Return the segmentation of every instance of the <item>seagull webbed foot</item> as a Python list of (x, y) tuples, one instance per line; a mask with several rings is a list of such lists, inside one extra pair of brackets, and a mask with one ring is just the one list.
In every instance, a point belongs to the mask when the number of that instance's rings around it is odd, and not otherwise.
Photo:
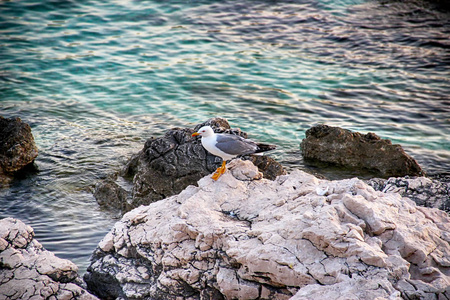
[(217, 171), (212, 175), (212, 179), (214, 180), (218, 180), (218, 178), (222, 175)]
[(222, 166), (218, 168), (214, 174), (213, 173), (212, 179), (217, 180), (219, 180), (217, 179), (226, 172), (226, 161), (223, 161)]

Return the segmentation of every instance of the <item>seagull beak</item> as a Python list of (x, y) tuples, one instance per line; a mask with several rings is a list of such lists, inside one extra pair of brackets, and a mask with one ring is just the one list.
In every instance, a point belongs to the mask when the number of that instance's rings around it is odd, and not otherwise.
[(192, 137), (200, 135), (198, 132), (196, 132), (192, 134)]

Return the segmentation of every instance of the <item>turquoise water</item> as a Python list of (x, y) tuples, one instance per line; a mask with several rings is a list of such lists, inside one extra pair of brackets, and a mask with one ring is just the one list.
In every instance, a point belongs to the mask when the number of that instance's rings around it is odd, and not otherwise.
[(340, 0), (268, 1), (0, 1), (0, 115), (7, 117), (18, 116), (31, 125), (40, 153), (36, 163), (40, 172), (15, 181), (11, 187), (0, 191), (0, 217), (16, 216), (35, 228), (37, 238), (51, 251), (78, 264), (83, 272), (87, 266), (90, 253), (118, 217), (98, 207), (92, 195), (92, 188), (96, 181), (119, 169), (132, 153), (138, 152), (147, 138), (161, 135), (170, 128), (192, 126), (216, 115), (227, 118), (233, 127), (241, 127), (254, 139), (277, 144), (279, 148), (271, 154), (287, 168), (306, 168), (300, 155), (299, 145), (307, 128), (322, 123), (365, 133), (371, 131), (402, 145), (430, 174), (450, 172), (450, 14), (429, 5), (417, 6), (390, 1)]

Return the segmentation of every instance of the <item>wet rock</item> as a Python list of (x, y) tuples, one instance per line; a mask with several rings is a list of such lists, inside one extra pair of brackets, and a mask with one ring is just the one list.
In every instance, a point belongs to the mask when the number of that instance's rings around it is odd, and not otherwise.
[(0, 116), (0, 186), (6, 184), (12, 180), (14, 173), (22, 169), (34, 161), (38, 154), (38, 150), (35, 144), (31, 129), (29, 125), (25, 123), (19, 118), (14, 118), (8, 119)]
[[(216, 132), (224, 132), (247, 137), (247, 134), (238, 129), (232, 129), (226, 120), (221, 118), (214, 118), (196, 126), (194, 129), (184, 128), (170, 129), (162, 138), (152, 138), (146, 141), (143, 149), (131, 158), (121, 175), (133, 181), (132, 194), (127, 204), (121, 207), (133, 208), (159, 200), (178, 193), (190, 185), (195, 184), (202, 177), (212, 173), (221, 165), (222, 159), (212, 155), (205, 150), (201, 144), (200, 139), (190, 136), (202, 126), (210, 125)], [(250, 157), (246, 158), (252, 160), (260, 169), (265, 177), (272, 179), (285, 172), (281, 165), (268, 156)], [(117, 186), (110, 182), (98, 184), (96, 190), (100, 198), (99, 202), (115, 202), (123, 197)], [(115, 200), (106, 200), (108, 196)]]
[(311, 128), (306, 131), (306, 138), (301, 141), (301, 152), (305, 160), (316, 161), (376, 172), (379, 176), (384, 178), (391, 177), (400, 177), (408, 175), (415, 176), (423, 175), (424, 173), (418, 163), (413, 158), (406, 154), (400, 145), (393, 145), (390, 140), (382, 139), (373, 133), (363, 134), (357, 132), (353, 132), (337, 127), (333, 127), (325, 125), (318, 125)]
[(33, 229), (17, 219), (9, 218), (0, 220), (0, 299), (98, 299), (81, 287), (82, 281), (78, 274), (78, 267), (68, 260), (59, 258), (52, 253), (45, 250), (39, 242), (34, 239), (34, 233)]
[(445, 299), (450, 298), (450, 217), (440, 210), (416, 206), (414, 202), (398, 194), (377, 191), (359, 179), (332, 181), (322, 180), (298, 170), (272, 181), (262, 178), (254, 165), (247, 161), (236, 160), (228, 166), (231, 170), (215, 181), (208, 175), (200, 180), (197, 187), (191, 185), (177, 195), (135, 209), (126, 214), (99, 243), (85, 277), (89, 290), (103, 298), (194, 299), (307, 299)]
[(206, 153), (202, 146), (195, 141), (191, 136), (194, 130), (188, 129), (175, 128), (166, 132), (162, 138), (152, 138), (146, 141), (144, 147), (138, 154), (134, 155), (128, 164), (123, 175), (133, 180), (131, 207), (136, 207), (140, 205), (163, 199), (168, 196), (181, 192), (187, 186), (191, 184), (207, 174), (212, 173), (219, 165), (214, 156)]
[(383, 179), (372, 179), (367, 181), (368, 184), (372, 186), (376, 190), (388, 193), (397, 193), (414, 201), (417, 205), (436, 208), (449, 212), (450, 212), (450, 176), (442, 176), (438, 179), (420, 177), (412, 178), (406, 177)]
[(251, 155), (247, 156), (244, 156), (243, 159), (251, 161), (254, 165), (258, 167), (259, 171), (263, 173), (264, 178), (271, 180), (275, 180), (277, 176), (284, 175), (286, 174), (286, 172), (281, 164), (277, 162), (272, 158), (270, 156), (262, 155)]
[(128, 203), (128, 194), (127, 190), (120, 186), (117, 182), (117, 175), (98, 182), (95, 186), (94, 192), (94, 196), (100, 206), (107, 208), (111, 208), (117, 210), (121, 212), (125, 212), (131, 209)]

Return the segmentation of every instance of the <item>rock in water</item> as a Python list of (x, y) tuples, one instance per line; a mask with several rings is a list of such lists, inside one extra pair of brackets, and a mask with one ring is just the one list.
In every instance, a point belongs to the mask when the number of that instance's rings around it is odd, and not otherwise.
[(207, 176), (198, 181), (198, 187), (190, 186), (177, 195), (133, 210), (126, 214), (99, 243), (85, 277), (89, 290), (102, 298), (161, 299), (290, 299), (402, 299), (450, 299), (450, 217), (437, 209), (419, 207), (412, 201), (397, 194), (376, 191), (359, 179), (333, 181), (321, 180), (300, 170), (280, 176), (274, 181), (263, 179), (254, 165), (247, 161), (236, 160), (217, 182)]
[(382, 139), (372, 132), (364, 135), (357, 132), (353, 132), (337, 127), (333, 127), (325, 125), (318, 125), (311, 128), (306, 131), (306, 138), (302, 140), (300, 147), (303, 157), (307, 160), (317, 161), (339, 165), (347, 167), (378, 172), (380, 177), (400, 177), (408, 175), (415, 176), (419, 176), (424, 175), (423, 170), (413, 158), (406, 154), (400, 145), (393, 145), (390, 140)]
[(98, 182), (95, 186), (94, 193), (93, 193), (99, 205), (105, 207), (112, 208), (122, 213), (130, 210), (131, 209), (128, 203), (128, 192), (122, 187), (117, 183), (117, 174), (116, 176), (112, 176)]
[(8, 119), (0, 116), (0, 184), (9, 182), (12, 178), (13, 174), (34, 161), (38, 154), (38, 150), (35, 144), (31, 129), (29, 125), (25, 123), (19, 118), (14, 118)]
[(19, 299), (23, 300), (30, 299), (98, 299), (79, 286), (82, 282), (78, 275), (78, 267), (68, 260), (59, 258), (52, 253), (45, 250), (39, 242), (34, 239), (34, 233), (33, 229), (17, 219), (5, 218), (0, 221), (0, 299)]

